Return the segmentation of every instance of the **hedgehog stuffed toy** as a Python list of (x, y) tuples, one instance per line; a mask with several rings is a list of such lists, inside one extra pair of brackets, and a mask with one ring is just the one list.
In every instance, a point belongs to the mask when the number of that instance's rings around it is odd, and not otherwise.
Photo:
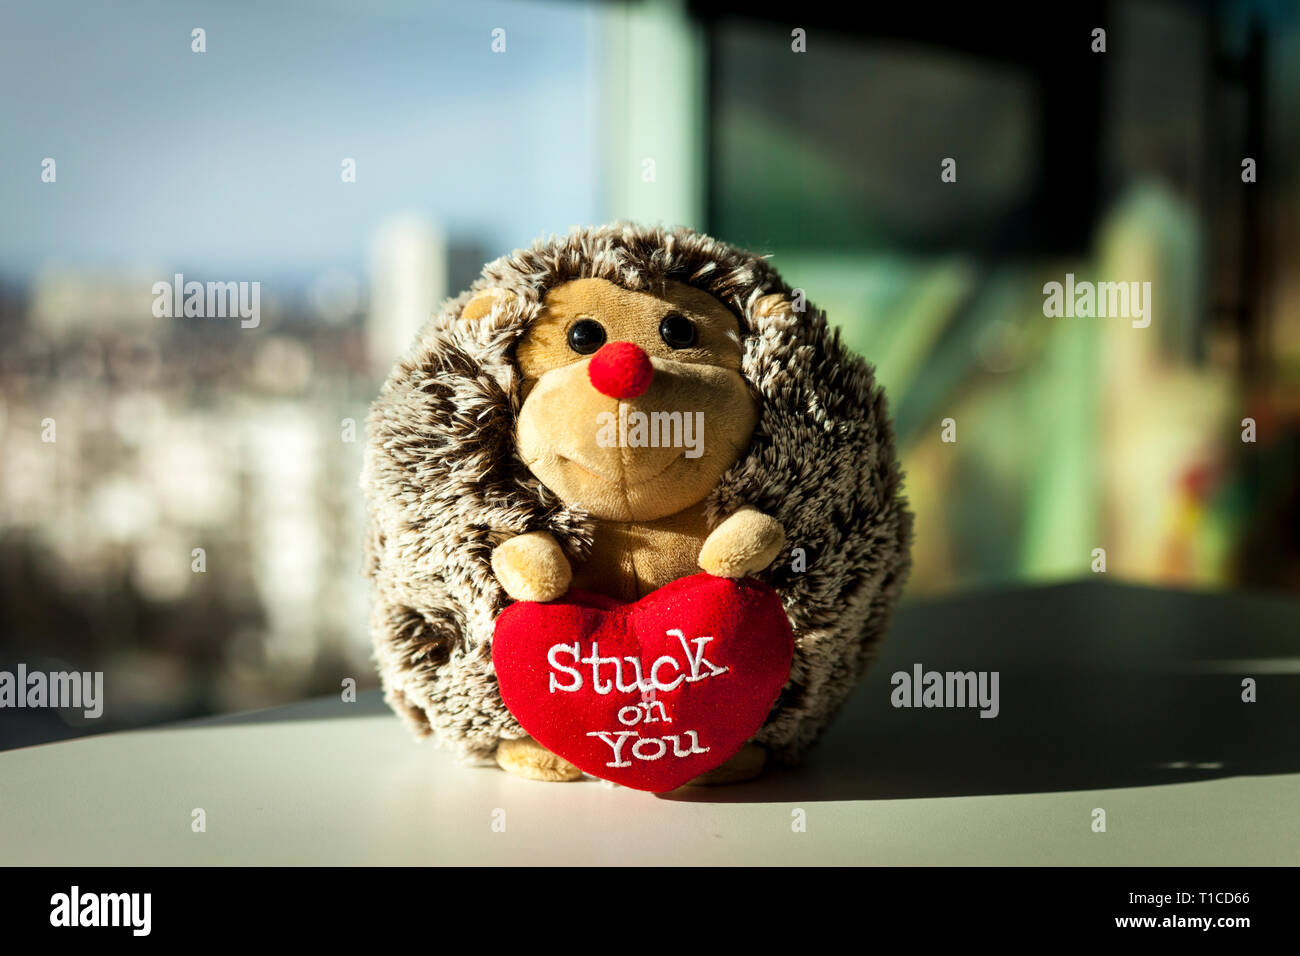
[(651, 792), (755, 777), (768, 761), (796, 763), (871, 663), (910, 567), (911, 524), (883, 394), (865, 361), (846, 350), (824, 316), (762, 258), (690, 230), (617, 224), (550, 238), (488, 264), (470, 290), (444, 303), (388, 377), (370, 413), (363, 483), (370, 514), (366, 567), (372, 586), (372, 634), (386, 700), (417, 731), (460, 753), (530, 779), (562, 782), (590, 775)]

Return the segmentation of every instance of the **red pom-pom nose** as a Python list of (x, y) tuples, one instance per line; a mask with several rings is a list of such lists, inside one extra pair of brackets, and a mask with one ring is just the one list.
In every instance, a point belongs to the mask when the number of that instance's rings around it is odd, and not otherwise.
[(593, 386), (603, 394), (616, 399), (625, 399), (639, 396), (649, 388), (653, 377), (653, 369), (649, 356), (638, 346), (631, 342), (621, 341), (606, 344), (594, 355), (589, 364), (588, 373)]

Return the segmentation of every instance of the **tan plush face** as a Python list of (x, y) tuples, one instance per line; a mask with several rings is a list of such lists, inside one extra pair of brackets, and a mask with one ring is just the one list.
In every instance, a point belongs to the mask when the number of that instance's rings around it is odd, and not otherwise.
[(703, 500), (749, 444), (758, 411), (740, 372), (739, 324), (732, 312), (707, 293), (683, 284), (669, 282), (663, 296), (626, 290), (604, 279), (579, 279), (557, 286), (546, 295), (542, 315), (518, 346), (516, 356), (524, 381), (525, 398), (518, 421), (518, 453), (534, 474), (567, 503), (582, 506), (598, 518), (615, 521), (648, 521), (674, 514)]

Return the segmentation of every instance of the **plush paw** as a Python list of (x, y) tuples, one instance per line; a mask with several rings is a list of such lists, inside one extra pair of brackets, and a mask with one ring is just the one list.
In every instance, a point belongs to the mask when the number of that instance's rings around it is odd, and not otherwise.
[(699, 564), (704, 571), (719, 577), (738, 578), (763, 570), (774, 560), (784, 544), (784, 533), (779, 521), (749, 506), (744, 506), (720, 523), (710, 534), (701, 548)]
[(575, 780), (583, 776), (583, 772), (574, 765), (543, 747), (530, 737), (520, 739), (500, 741), (496, 752), (496, 761), (501, 768), (526, 779), (550, 782), (565, 782)]
[(762, 773), (766, 762), (766, 750), (760, 745), (748, 742), (738, 753), (725, 763), (716, 768), (701, 775), (688, 782), (686, 786), (722, 785), (743, 782), (757, 777)]
[(538, 531), (517, 536), (503, 542), (494, 550), (491, 562), (494, 574), (508, 595), (517, 601), (548, 602), (561, 596), (568, 590), (572, 576), (571, 567), (560, 546), (549, 533)]

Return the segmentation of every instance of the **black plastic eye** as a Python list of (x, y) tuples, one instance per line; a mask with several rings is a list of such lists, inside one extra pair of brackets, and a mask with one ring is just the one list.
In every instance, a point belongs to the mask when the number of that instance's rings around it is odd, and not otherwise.
[(693, 322), (678, 313), (670, 313), (662, 319), (659, 329), (660, 336), (669, 347), (675, 349), (681, 349), (693, 346), (697, 341), (697, 329)]
[(590, 319), (581, 319), (570, 327), (568, 334), (568, 344), (571, 349), (580, 354), (590, 354), (595, 352), (606, 342), (606, 331), (597, 321)]

